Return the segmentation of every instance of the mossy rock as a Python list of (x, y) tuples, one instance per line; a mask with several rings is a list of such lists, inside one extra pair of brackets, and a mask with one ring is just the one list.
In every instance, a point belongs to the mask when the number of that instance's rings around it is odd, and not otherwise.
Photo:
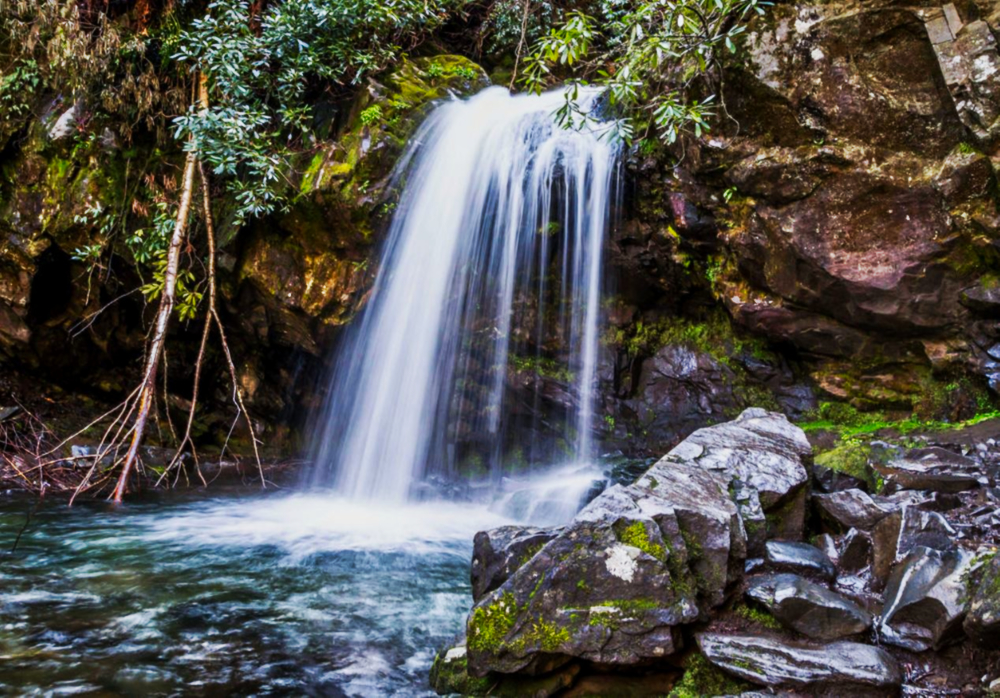
[(482, 68), (466, 58), (451, 54), (402, 61), (397, 69), (387, 76), (381, 84), (372, 83), (353, 106), (347, 127), (334, 142), (328, 143), (307, 158), (301, 158), (294, 165), (301, 174), (298, 186), (300, 199), (337, 191), (348, 203), (363, 204), (377, 199), (375, 188), (389, 173), (432, 103), (451, 95), (465, 96), (489, 85), (489, 80)]
[(751, 684), (732, 677), (711, 664), (705, 657), (699, 654), (694, 654), (688, 661), (685, 672), (680, 680), (669, 694), (667, 698), (703, 698), (717, 696), (739, 695), (751, 688)]

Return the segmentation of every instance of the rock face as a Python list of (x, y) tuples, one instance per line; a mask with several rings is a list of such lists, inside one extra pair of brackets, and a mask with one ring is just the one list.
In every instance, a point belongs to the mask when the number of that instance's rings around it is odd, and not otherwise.
[(818, 647), (799, 646), (753, 636), (739, 636), (711, 634), (700, 634), (697, 638), (699, 647), (709, 661), (735, 675), (757, 684), (781, 688), (831, 689), (841, 691), (840, 695), (858, 695), (859, 689), (869, 688), (895, 690), (902, 682), (902, 674), (898, 663), (885, 650), (860, 643), (840, 642)]
[(782, 624), (813, 639), (824, 640), (833, 640), (860, 633), (871, 627), (872, 619), (870, 614), (842, 596), (797, 575), (791, 574), (757, 576), (750, 580), (746, 596), (766, 607)]
[[(794, 347), (818, 400), (844, 400), (861, 409), (916, 410), (921, 416), (970, 417), (1000, 382), (1000, 361), (988, 352), (1000, 339), (1000, 303), (995, 276), (1000, 213), (996, 196), (1000, 114), (996, 11), (971, 3), (832, 2), (778, 4), (748, 30), (748, 55), (727, 66), (725, 102), (734, 124), (685, 149), (683, 161), (636, 157), (637, 214), (613, 245), (612, 258), (622, 271), (622, 293), (646, 324), (653, 311), (684, 313), (713, 301), (726, 307), (737, 328), (765, 338), (771, 346)], [(664, 349), (654, 348), (637, 371), (635, 357), (619, 362), (616, 389), (629, 395), (629, 405), (647, 406), (650, 385), (686, 406), (679, 419), (723, 419), (728, 398), (726, 367), (701, 365), (696, 372), (663, 371)], [(796, 379), (763, 381), (778, 401), (800, 388)], [(944, 376), (975, 375), (979, 379), (958, 385)], [(657, 412), (650, 408), (634, 411), (644, 418)]]
[[(231, 224), (230, 202), (221, 195), (215, 202), (219, 272), (219, 310), (226, 327), (244, 398), (268, 447), (288, 458), (291, 454), (290, 427), (301, 425), (301, 407), (317, 403), (324, 387), (322, 358), (338, 328), (352, 319), (364, 302), (373, 279), (378, 235), (387, 211), (383, 185), (413, 130), (435, 100), (480, 89), (488, 82), (481, 68), (464, 57), (446, 55), (401, 62), (379, 85), (317, 111), (314, 154), (281, 176), (290, 204), (282, 214), (238, 228)], [(137, 276), (125, 238), (153, 225), (154, 198), (175, 199), (180, 143), (174, 153), (138, 128), (128, 149), (86, 124), (105, 122), (98, 106), (39, 91), (36, 97), (47, 105), (10, 126), (23, 134), (7, 142), (7, 123), (0, 130), (4, 147), (0, 159), (0, 360), (3, 375), (24, 374), (27, 382), (43, 381), (67, 391), (116, 401), (133, 388), (147, 336), (148, 307), (140, 294), (129, 292), (148, 281), (149, 265)], [(231, 421), (228, 371), (217, 352), (209, 351), (203, 376), (219, 378), (203, 381), (196, 434), (226, 432)], [(170, 335), (171, 369), (169, 404), (186, 405), (201, 334), (177, 322)], [(100, 266), (91, 271), (77, 249), (103, 249)], [(359, 112), (376, 105), (387, 118), (366, 124)], [(141, 161), (150, 178), (138, 187), (135, 163)]]
[[(678, 629), (701, 618), (723, 601), (726, 588), (742, 576), (748, 535), (729, 489), (737, 481), (754, 490), (765, 512), (779, 511), (803, 496), (806, 483), (804, 459), (811, 450), (802, 432), (780, 415), (749, 409), (734, 422), (699, 430), (647, 471), (633, 486), (615, 486), (604, 492), (476, 604), (467, 623), (468, 670), (477, 677), (490, 673), (541, 672), (574, 658), (610, 665), (626, 665), (667, 656), (680, 649)], [(477, 551), (500, 541), (525, 540), (538, 533), (503, 531), (481, 535)], [(484, 570), (497, 567), (483, 561)], [(480, 590), (492, 585), (476, 583)], [(518, 558), (511, 552), (504, 560)]]

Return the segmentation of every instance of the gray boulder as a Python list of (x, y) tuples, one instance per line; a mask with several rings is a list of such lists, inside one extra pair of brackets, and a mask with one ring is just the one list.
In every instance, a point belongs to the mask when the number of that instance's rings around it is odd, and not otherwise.
[(869, 613), (842, 596), (797, 575), (791, 574), (762, 575), (751, 580), (746, 593), (749, 598), (764, 606), (784, 625), (811, 638), (821, 640), (833, 640), (863, 632), (871, 626), (872, 618)]
[(880, 648), (853, 642), (839, 642), (817, 647), (801, 646), (755, 636), (739, 636), (705, 633), (697, 636), (698, 645), (705, 656), (712, 663), (730, 673), (754, 683), (781, 688), (835, 689), (841, 695), (857, 695), (857, 690), (874, 689), (896, 689), (902, 682), (902, 673), (898, 664), (889, 653)]
[(829, 581), (836, 577), (836, 569), (829, 557), (821, 549), (806, 543), (782, 541), (767, 541), (765, 548), (765, 561), (770, 569), (808, 575), (818, 577)]
[[(700, 430), (658, 462), (631, 486), (607, 489), (536, 551), (539, 538), (497, 561), (496, 550), (539, 534), (535, 531), (489, 532), (479, 539), (480, 563), (485, 575), (476, 589), (487, 590), (469, 615), (467, 626), (468, 670), (471, 676), (501, 673), (549, 671), (574, 658), (610, 665), (630, 665), (670, 655), (679, 648), (677, 627), (707, 618), (709, 610), (723, 603), (727, 588), (742, 577), (747, 550), (747, 532), (732, 494), (740, 488), (752, 489), (764, 513), (805, 495), (806, 471), (802, 459), (811, 451), (803, 433), (781, 415), (749, 409), (737, 421)], [(488, 591), (503, 576), (502, 584)]]
[(813, 501), (823, 521), (836, 531), (842, 532), (852, 528), (867, 531), (871, 530), (882, 518), (891, 513), (892, 509), (879, 505), (866, 493), (859, 489), (850, 489), (824, 494), (818, 494), (813, 497)]
[(871, 532), (873, 562), (873, 568), (876, 578), (885, 581), (895, 564), (900, 562), (914, 549), (921, 546), (944, 552), (953, 549), (956, 531), (941, 514), (922, 510), (912, 505), (906, 504), (881, 520)]
[(878, 629), (884, 642), (918, 652), (941, 647), (959, 631), (967, 610), (969, 600), (968, 577), (974, 556), (963, 550), (943, 552), (924, 547), (917, 547), (893, 568), (884, 594), (885, 602)]

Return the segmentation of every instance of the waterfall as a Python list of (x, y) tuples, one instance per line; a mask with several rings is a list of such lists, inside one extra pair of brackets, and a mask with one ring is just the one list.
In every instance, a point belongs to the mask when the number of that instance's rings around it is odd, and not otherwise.
[[(436, 107), (416, 134), (394, 175), (400, 194), (370, 299), (340, 347), (331, 380), (331, 394), (315, 451), (317, 484), (333, 484), (345, 497), (405, 501), (425, 475), (456, 470), (462, 441), (476, 445), (479, 470), (496, 474), (517, 427), (508, 423), (507, 385), (510, 361), (519, 360), (537, 370), (542, 365), (567, 386), (573, 405), (566, 435), (574, 462), (592, 457), (593, 403), (600, 327), (601, 269), (617, 150), (597, 125), (567, 130), (554, 123), (554, 113), (564, 102), (563, 92), (514, 96), (495, 86), (467, 100), (454, 100)], [(595, 93), (580, 93), (585, 108), (596, 98)]]

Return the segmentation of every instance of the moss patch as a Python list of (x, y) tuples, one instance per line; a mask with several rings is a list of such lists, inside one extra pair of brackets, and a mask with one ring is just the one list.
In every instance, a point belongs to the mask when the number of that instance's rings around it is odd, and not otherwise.
[(750, 684), (732, 677), (714, 666), (702, 655), (696, 655), (691, 658), (680, 682), (674, 686), (673, 690), (668, 694), (668, 698), (702, 698), (710, 696), (739, 695), (750, 688)]
[(651, 541), (645, 524), (640, 521), (636, 521), (621, 530), (617, 532), (618, 539), (624, 544), (638, 549), (663, 562), (667, 561), (667, 554), (663, 545)]
[(766, 611), (748, 606), (744, 604), (740, 604), (733, 609), (734, 613), (740, 617), (748, 621), (759, 625), (770, 630), (780, 630), (782, 626), (778, 620), (772, 615)]
[(509, 592), (504, 594), (496, 601), (490, 605), (477, 607), (469, 618), (468, 627), (468, 647), (473, 650), (488, 652), (494, 652), (502, 646), (508, 633), (513, 628), (518, 611), (518, 605), (513, 595)]
[(843, 442), (837, 447), (816, 456), (815, 461), (816, 465), (844, 474), (873, 486), (873, 472), (869, 465), (869, 457), (872, 449), (866, 444), (852, 440)]

